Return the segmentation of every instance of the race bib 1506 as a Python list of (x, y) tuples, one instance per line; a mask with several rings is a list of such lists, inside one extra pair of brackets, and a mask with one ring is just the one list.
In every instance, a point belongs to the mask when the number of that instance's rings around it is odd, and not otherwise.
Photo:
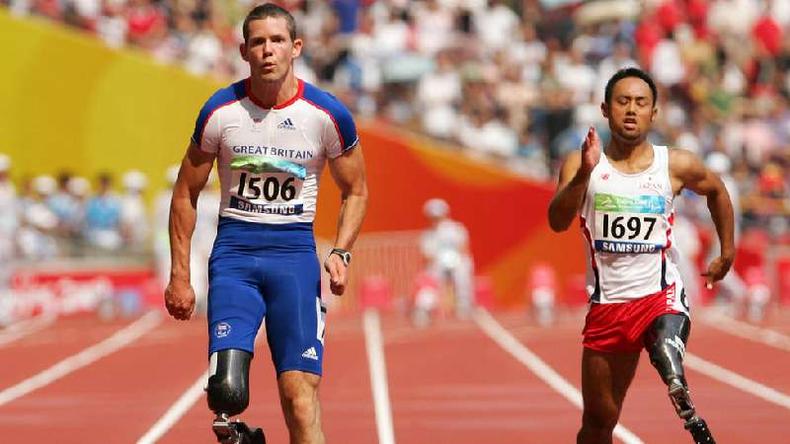
[(668, 223), (664, 214), (666, 202), (664, 197), (656, 195), (622, 196), (608, 194), (594, 194), (595, 214), (594, 239), (595, 250), (599, 252), (631, 254), (638, 253), (657, 253), (666, 245)]
[(229, 203), (230, 207), (250, 213), (288, 215), (298, 215), (304, 213), (304, 205), (300, 198), (301, 191), (306, 175), (304, 166), (288, 161), (260, 156), (238, 156), (231, 161), (232, 179), (234, 186)]

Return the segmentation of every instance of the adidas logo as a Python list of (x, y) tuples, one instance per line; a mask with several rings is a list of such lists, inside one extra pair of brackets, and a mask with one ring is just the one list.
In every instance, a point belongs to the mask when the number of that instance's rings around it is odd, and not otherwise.
[(301, 356), (304, 358), (315, 360), (319, 360), (318, 359), (317, 353), (315, 347), (311, 347), (305, 351)]
[(295, 130), (296, 128), (291, 119), (290, 118), (286, 118), (285, 120), (278, 124), (277, 128), (280, 129), (284, 129)]

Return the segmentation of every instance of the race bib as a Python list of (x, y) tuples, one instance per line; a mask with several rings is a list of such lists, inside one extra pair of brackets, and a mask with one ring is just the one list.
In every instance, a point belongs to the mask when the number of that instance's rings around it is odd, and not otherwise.
[(622, 196), (607, 194), (594, 194), (595, 214), (594, 239), (595, 250), (599, 252), (628, 254), (643, 253), (656, 253), (662, 250), (667, 242), (667, 232), (668, 224), (665, 214), (665, 200), (662, 196), (654, 195)]
[(261, 156), (237, 156), (231, 162), (232, 181), (233, 185), (229, 202), (229, 207), (250, 213), (261, 214), (298, 215), (304, 213), (304, 204), (300, 197), (306, 174), (306, 170), (304, 166), (286, 160)]

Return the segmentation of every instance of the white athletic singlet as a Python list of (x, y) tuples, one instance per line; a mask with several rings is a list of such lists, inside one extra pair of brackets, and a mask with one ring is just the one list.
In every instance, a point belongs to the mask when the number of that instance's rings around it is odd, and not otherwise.
[(677, 311), (688, 312), (687, 303), (677, 265), (677, 251), (674, 246), (672, 227), (674, 216), (673, 201), (674, 197), (669, 174), (669, 152), (666, 146), (653, 146), (653, 161), (650, 167), (640, 173), (630, 174), (619, 172), (609, 162), (602, 152), (599, 162), (592, 172), (580, 215), (582, 230), (588, 246), (587, 291), (592, 303), (618, 303), (640, 298), (665, 290), (671, 290), (674, 283), (674, 291), (668, 291), (667, 298), (673, 298), (671, 304)]
[(320, 176), (327, 158), (334, 158), (357, 145), (358, 138), (352, 116), (343, 104), (330, 94), (300, 80), (297, 95), (287, 102), (271, 109), (260, 106), (249, 93), (249, 79), (238, 82), (216, 92), (204, 105), (198, 117), (192, 139), (194, 143), (206, 152), (216, 153), (222, 196), (219, 210), (220, 216), (253, 222), (276, 224), (314, 221)]

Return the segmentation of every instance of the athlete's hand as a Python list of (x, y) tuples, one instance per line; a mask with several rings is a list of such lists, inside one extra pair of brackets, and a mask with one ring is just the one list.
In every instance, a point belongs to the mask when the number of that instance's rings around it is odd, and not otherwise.
[(581, 163), (579, 169), (579, 174), (589, 175), (598, 163), (599, 161), (602, 149), (600, 139), (595, 128), (591, 126), (582, 144), (581, 151)]
[(165, 291), (165, 304), (169, 314), (177, 320), (189, 320), (195, 308), (195, 294), (191, 284), (187, 281), (176, 279), (171, 279)]
[(730, 269), (733, 263), (733, 257), (722, 255), (713, 260), (709, 265), (707, 271), (701, 275), (706, 278), (706, 289), (712, 289), (713, 283), (722, 279)]
[(333, 294), (340, 296), (344, 293), (347, 282), (347, 268), (341, 257), (336, 254), (330, 254), (325, 261), (324, 266), (330, 277), (330, 288)]

